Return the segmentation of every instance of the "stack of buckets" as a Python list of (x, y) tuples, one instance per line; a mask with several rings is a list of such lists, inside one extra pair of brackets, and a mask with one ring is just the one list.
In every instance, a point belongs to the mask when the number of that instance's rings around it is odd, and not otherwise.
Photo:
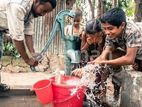
[[(76, 87), (75, 85), (59, 84), (55, 81), (55, 77), (52, 78), (48, 80), (43, 80), (39, 81), (33, 85), (33, 88), (40, 102), (44, 105), (49, 103), (53, 103), (54, 105), (54, 107), (83, 107), (84, 91), (85, 91), (83, 87), (82, 87), (78, 89), (73, 93), (72, 91), (77, 88)], [(62, 76), (62, 81), (73, 80), (78, 79), (78, 78), (70, 76)]]

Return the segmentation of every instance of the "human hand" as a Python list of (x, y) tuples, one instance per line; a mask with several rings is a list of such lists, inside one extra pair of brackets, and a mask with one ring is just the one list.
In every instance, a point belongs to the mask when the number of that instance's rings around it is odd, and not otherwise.
[(106, 64), (110, 61), (106, 60), (95, 60), (88, 62), (88, 64)]
[(87, 38), (87, 43), (90, 44), (94, 43), (93, 42), (92, 38), (87, 37), (89, 38)]
[(79, 68), (74, 70), (73, 70), (71, 74), (80, 78), (82, 77), (84, 71), (82, 70), (84, 69)]
[(41, 61), (43, 57), (42, 56), (40, 53), (32, 53), (32, 57), (37, 61)]
[(32, 58), (29, 58), (29, 59), (25, 61), (28, 65), (33, 66), (37, 66), (38, 65), (38, 61)]
[(94, 59), (96, 60), (93, 60), (87, 63), (90, 64), (101, 64), (102, 62), (102, 60), (98, 59)]

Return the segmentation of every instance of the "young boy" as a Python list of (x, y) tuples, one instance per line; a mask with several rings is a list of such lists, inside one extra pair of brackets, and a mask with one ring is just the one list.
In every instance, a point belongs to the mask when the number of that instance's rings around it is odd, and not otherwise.
[(64, 30), (65, 34), (65, 39), (64, 37), (65, 43), (66, 55), (65, 59), (66, 63), (66, 72), (64, 72), (68, 75), (70, 75), (72, 70), (76, 69), (74, 68), (79, 68), (80, 66), (80, 58), (81, 42), (81, 35), (83, 28), (81, 25), (82, 16), (82, 12), (78, 7), (75, 11), (75, 17), (73, 19), (73, 23), (71, 25), (67, 25)]
[[(105, 36), (102, 30), (100, 21), (99, 20), (91, 19), (93, 20), (89, 20), (86, 24), (85, 28), (86, 38), (86, 42), (82, 48), (81, 50), (86, 53), (82, 56), (82, 59), (84, 63), (84, 65), (83, 66), (87, 64), (88, 61), (89, 63), (89, 61), (94, 59), (99, 56), (103, 49), (104, 44)], [(99, 83), (102, 82), (101, 86), (102, 85), (102, 87), (104, 87), (99, 90), (100, 87), (100, 85), (99, 85), (96, 87), (94, 87), (94, 89), (98, 89), (97, 91), (100, 90), (99, 91), (102, 90), (101, 92), (104, 92), (105, 90), (104, 81), (103, 83), (102, 81), (101, 74), (99, 72), (102, 72), (102, 68), (101, 71), (97, 71), (98, 73), (96, 73), (96, 70), (95, 70), (93, 66), (88, 66), (87, 70), (89, 70), (90, 67), (92, 70), (88, 72), (94, 73), (92, 74), (98, 78), (93, 78), (96, 80), (94, 81), (93, 79), (94, 84), (101, 84)], [(88, 71), (85, 71), (86, 66), (84, 67), (80, 69), (80, 68), (73, 71), (72, 74), (79, 77), (83, 77), (84, 75), (82, 74)], [(101, 67), (97, 68), (100, 69), (100, 68)], [(89, 86), (88, 88), (90, 88)]]
[[(102, 53), (98, 58), (91, 62), (89, 63), (96, 63), (112, 65), (133, 65), (134, 63), (138, 66), (133, 69), (137, 71), (142, 71), (142, 36), (139, 29), (134, 23), (126, 22), (126, 18), (125, 13), (122, 9), (118, 8), (113, 8), (104, 14), (100, 20), (101, 20), (101, 24), (103, 29), (107, 36), (106, 39), (105, 43), (105, 47)], [(127, 54), (125, 54), (118, 58), (113, 59), (109, 58), (108, 60), (108, 55), (116, 50), (118, 48), (124, 51)], [(117, 93), (119, 92), (119, 88), (121, 87), (116, 85), (117, 90), (116, 88)], [(119, 77), (115, 76), (117, 77), (115, 78), (121, 78)]]
[[(103, 49), (106, 35), (104, 33), (102, 30), (100, 21), (96, 19), (92, 19), (92, 20), (87, 21), (85, 28), (86, 38), (86, 42), (84, 46), (82, 46), (81, 52), (82, 50), (85, 54), (82, 56), (83, 64), (84, 67), (82, 68), (77, 69), (72, 72), (73, 75), (84, 78), (85, 77), (86, 79), (84, 80), (87, 80), (83, 82), (85, 82), (89, 80), (88, 86), (88, 90), (86, 91), (88, 96), (92, 95), (91, 92), (93, 92), (93, 95), (98, 96), (98, 100), (99, 101), (100, 99), (105, 97), (106, 89), (105, 85), (105, 81), (107, 77), (108, 76), (105, 76), (109, 74), (108, 69), (106, 69), (104, 70), (108, 73), (106, 75), (103, 75), (104, 67), (105, 66), (99, 66), (86, 65), (88, 62), (94, 59), (100, 55)], [(88, 99), (85, 99), (85, 106), (90, 105), (89, 107), (94, 107), (89, 101)], [(94, 100), (92, 96), (91, 100), (98, 103), (96, 100), (97, 98), (95, 99)], [(89, 73), (89, 77), (86, 77)], [(92, 90), (91, 86), (92, 87), (94, 88)], [(101, 102), (99, 102), (99, 103), (103, 103)], [(92, 76), (92, 80), (91, 78)], [(91, 87), (89, 87), (90, 85)]]
[[(142, 36), (138, 27), (133, 23), (126, 22), (126, 18), (125, 13), (122, 9), (118, 8), (114, 8), (105, 13), (101, 19), (102, 27), (103, 28), (105, 33), (106, 33), (107, 37), (106, 36), (105, 48), (102, 53), (97, 59), (92, 62), (97, 63), (107, 64), (114, 65), (131, 65), (135, 63), (135, 61), (138, 65), (138, 69), (135, 70), (142, 71), (142, 64), (140, 64), (142, 61)], [(114, 59), (110, 59), (108, 60), (106, 59), (109, 53), (114, 51), (116, 48), (120, 48), (124, 50), (127, 53), (121, 57)], [(137, 63), (138, 62), (140, 63)]]
[(103, 31), (102, 32), (101, 24), (99, 20), (96, 20), (92, 19), (94, 20), (89, 20), (86, 24), (85, 36), (84, 40), (85, 42), (83, 46), (81, 48), (82, 53), (82, 57), (83, 65), (88, 64), (86, 63), (95, 59), (95, 58), (99, 56), (102, 51), (104, 46), (105, 38), (106, 37)]

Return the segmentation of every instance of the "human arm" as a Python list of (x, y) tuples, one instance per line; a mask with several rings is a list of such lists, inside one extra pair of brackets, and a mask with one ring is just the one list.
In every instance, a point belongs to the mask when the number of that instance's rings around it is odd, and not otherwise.
[(83, 30), (80, 35), (81, 43), (81, 50), (86, 50), (84, 49), (83, 48), (86, 43), (86, 34), (84, 30)]
[(34, 47), (34, 40), (33, 39), (34, 35), (33, 37), (34, 33), (33, 28), (34, 30), (33, 25), (33, 19), (31, 18), (29, 18), (27, 22), (26, 21), (24, 30), (25, 38), (25, 42), (28, 49), (32, 57), (38, 61), (42, 59), (42, 55), (40, 53), (36, 53)]
[(71, 74), (74, 76), (76, 76), (80, 78), (81, 78), (84, 72), (81, 68), (79, 68), (74, 70), (73, 70)]
[(33, 37), (30, 35), (25, 35), (25, 42), (28, 49), (30, 53), (35, 60), (40, 61), (42, 59), (42, 55), (40, 53), (36, 53), (34, 47), (33, 41)]
[(14, 40), (14, 45), (15, 43), (16, 48), (21, 56), (25, 62), (26, 63), (29, 65), (34, 66), (35, 66), (39, 63), (37, 61), (32, 58), (29, 58), (27, 54), (26, 55), (26, 50), (24, 44), (24, 42), (22, 41), (18, 41)]
[(87, 65), (81, 68), (76, 69), (72, 71), (72, 75), (76, 76), (81, 78), (83, 75), (87, 75), (84, 73), (88, 73), (95, 70), (94, 69), (95, 66), (91, 64), (87, 64)]
[(126, 30), (123, 38), (126, 48), (126, 54), (118, 58), (111, 60), (111, 59), (107, 61), (106, 59), (106, 61), (102, 61), (102, 63), (104, 63), (114, 65), (130, 65), (134, 64), (135, 60), (139, 55), (138, 52), (139, 52), (139, 48), (141, 48), (142, 46), (142, 42), (141, 35), (138, 29), (136, 28), (138, 27), (131, 27), (133, 26), (129, 23), (126, 25), (128, 26)]
[(90, 45), (94, 43), (90, 37), (85, 37), (87, 36), (83, 37), (82, 36), (82, 41), (84, 41), (84, 45), (83, 43), (81, 50), (87, 50), (88, 49)]
[(81, 51), (86, 50), (88, 49), (89, 45), (87, 42), (82, 46)]
[(8, 5), (6, 13), (7, 15), (8, 26), (10, 35), (11, 35), (11, 39), (12, 38), (17, 49), (23, 59), (28, 65), (31, 65), (35, 66), (37, 65), (37, 61), (31, 58), (29, 58), (26, 52), (26, 51), (24, 43), (25, 36), (24, 35), (24, 19), (26, 12), (23, 7), (22, 7), (18, 4), (16, 4), (12, 3)]
[(35, 53), (33, 41), (33, 39), (32, 35), (25, 35), (25, 42), (30, 53), (33, 54)]
[(102, 60), (106, 60), (108, 57), (110, 53), (111, 55), (112, 49), (113, 48), (108, 46), (106, 47), (105, 48), (102, 52), (101, 55), (94, 60), (90, 62), (87, 63), (90, 64), (101, 63)]
[(30, 53), (33, 54), (35, 53), (34, 45), (33, 40), (34, 31), (32, 30), (34, 29), (33, 26), (34, 23), (32, 18), (29, 18), (27, 22), (26, 20), (26, 24), (25, 22), (24, 27), (25, 41), (26, 45)]
[(135, 59), (138, 48), (127, 48), (127, 52), (126, 55), (123, 56), (115, 59), (107, 60), (103, 60), (99, 63), (114, 65), (129, 65), (134, 64)]

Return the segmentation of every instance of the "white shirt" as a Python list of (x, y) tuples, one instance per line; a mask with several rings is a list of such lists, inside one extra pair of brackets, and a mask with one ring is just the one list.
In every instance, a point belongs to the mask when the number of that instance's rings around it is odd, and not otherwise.
[(33, 2), (33, 0), (0, 0), (0, 30), (3, 30), (8, 29), (12, 39), (17, 40), (19, 41), (24, 40), (24, 36), (25, 34), (28, 35), (32, 35), (34, 34), (33, 23), (33, 17), (31, 13), (29, 16), (29, 13), (31, 9)]

